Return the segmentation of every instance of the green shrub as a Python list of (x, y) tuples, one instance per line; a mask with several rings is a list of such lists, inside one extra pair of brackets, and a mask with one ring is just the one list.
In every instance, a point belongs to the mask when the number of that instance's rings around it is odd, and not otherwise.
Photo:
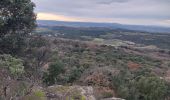
[(37, 90), (35, 91), (31, 94), (27, 96), (25, 96), (23, 100), (47, 100), (45, 92), (44, 92), (41, 90)]
[(45, 93), (44, 92), (39, 90), (39, 91), (34, 92), (35, 96), (40, 97), (45, 97)]
[(140, 98), (143, 100), (165, 100), (165, 96), (167, 92), (167, 87), (164, 81), (164, 80), (161, 79), (157, 77), (142, 77), (137, 81), (136, 86), (137, 84), (137, 89), (139, 90), (140, 94)]
[[(170, 98), (170, 82), (166, 82), (167, 90), (166, 94), (166, 98), (169, 98)], [(167, 100), (168, 100), (169, 99), (167, 99)]]
[(168, 94), (168, 90), (167, 86), (169, 85), (165, 84), (165, 80), (163, 80), (156, 76), (152, 75), (153, 74), (149, 71), (151, 70), (146, 68), (142, 68), (138, 71), (134, 72), (130, 72), (129, 70), (125, 69), (121, 70), (118, 74), (114, 76), (112, 81), (113, 83), (113, 85), (117, 92), (118, 96), (127, 100), (165, 100), (166, 95)]
[(113, 93), (109, 92), (105, 92), (103, 93), (102, 94), (102, 98), (109, 98), (113, 97)]
[(170, 61), (168, 64), (168, 67), (170, 67)]
[(69, 76), (69, 78), (68, 82), (71, 83), (75, 81), (80, 77), (84, 70), (82, 67), (78, 68), (76, 68), (78, 67), (74, 68), (71, 72)]
[(19, 75), (23, 73), (24, 73), (24, 69), (23, 62), (22, 60), (11, 56), (12, 55), (3, 54), (5, 55), (0, 55), (0, 67), (2, 67), (8, 69), (11, 74), (14, 75)]
[(43, 82), (47, 85), (52, 85), (56, 83), (59, 79), (59, 75), (64, 72), (64, 67), (62, 63), (57, 61), (55, 62), (50, 64), (49, 69), (48, 67), (48, 72), (45, 72), (43, 78)]

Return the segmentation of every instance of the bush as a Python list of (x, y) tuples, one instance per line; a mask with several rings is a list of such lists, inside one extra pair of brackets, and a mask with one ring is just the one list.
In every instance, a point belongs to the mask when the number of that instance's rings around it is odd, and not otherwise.
[(68, 82), (71, 83), (75, 81), (80, 77), (84, 70), (82, 67), (78, 68), (77, 67), (75, 68), (71, 71), (71, 75), (70, 73)]
[(118, 74), (114, 76), (112, 81), (113, 83), (113, 85), (117, 92), (118, 96), (127, 100), (165, 100), (166, 95), (168, 94), (168, 88), (166, 83), (165, 85), (165, 80), (163, 80), (156, 76), (152, 75), (152, 73), (148, 73), (151, 71), (148, 69), (140, 69), (140, 71), (132, 72), (128, 71), (130, 70), (121, 70)]
[(39, 91), (34, 92), (35, 96), (40, 97), (45, 97), (45, 93), (44, 92), (39, 90)]
[(112, 98), (113, 97), (113, 93), (109, 92), (105, 92), (102, 94), (102, 98)]
[(3, 54), (5, 55), (0, 55), (0, 67), (6, 68), (10, 73), (13, 77), (13, 75), (16, 76), (17, 76), (23, 73), (24, 73), (24, 69), (23, 62), (22, 60), (11, 56), (12, 55)]
[(137, 89), (139, 90), (140, 96), (139, 98), (143, 100), (165, 100), (165, 96), (167, 92), (167, 86), (165, 84), (164, 80), (161, 79), (157, 77), (142, 77), (137, 81), (136, 86), (137, 84)]
[(170, 63), (169, 62), (168, 67), (170, 67)]
[(47, 100), (45, 92), (41, 90), (37, 90), (35, 91), (29, 95), (24, 97), (23, 100)]
[(167, 90), (166, 96), (166, 100), (169, 100), (170, 98), (170, 82), (166, 82)]
[(64, 67), (62, 63), (57, 61), (58, 62), (52, 63), (51, 63), (48, 69), (48, 72), (45, 72), (43, 78), (43, 82), (47, 85), (52, 85), (56, 83), (59, 79), (59, 75), (64, 72)]

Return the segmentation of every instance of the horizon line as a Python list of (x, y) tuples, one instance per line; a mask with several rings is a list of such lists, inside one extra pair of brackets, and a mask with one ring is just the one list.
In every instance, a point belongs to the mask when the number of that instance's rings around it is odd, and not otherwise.
[(62, 22), (75, 23), (90, 23), (103, 24), (114, 24), (125, 25), (138, 26), (144, 26), (148, 27), (146, 26), (151, 27), (159, 27), (170, 28), (170, 26), (156, 25), (151, 25), (137, 24), (127, 24), (112, 22), (99, 22), (85, 21), (71, 21), (57, 20), (53, 20), (41, 19), (37, 19), (37, 21), (51, 21)]

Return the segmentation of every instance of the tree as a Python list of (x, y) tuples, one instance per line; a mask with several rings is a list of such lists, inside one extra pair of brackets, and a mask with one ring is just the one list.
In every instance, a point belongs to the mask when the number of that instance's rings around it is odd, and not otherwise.
[(36, 25), (36, 16), (34, 12), (33, 12), (35, 5), (31, 0), (1, 0), (0, 3), (0, 46), (1, 50), (0, 51), (4, 53), (15, 53), (19, 51), (24, 45), (23, 43), (24, 39), (28, 34), (32, 32)]

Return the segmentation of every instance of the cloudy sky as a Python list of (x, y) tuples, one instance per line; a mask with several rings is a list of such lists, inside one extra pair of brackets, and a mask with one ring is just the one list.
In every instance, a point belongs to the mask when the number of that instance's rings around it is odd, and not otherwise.
[(128, 24), (143, 25), (147, 25), (170, 26), (170, 0), (33, 0), (35, 3), (37, 7), (36, 6), (36, 11), (38, 15), (38, 19), (45, 20), (51, 20), (68, 21), (72, 21), (93, 22), (106, 22), (115, 23)]

